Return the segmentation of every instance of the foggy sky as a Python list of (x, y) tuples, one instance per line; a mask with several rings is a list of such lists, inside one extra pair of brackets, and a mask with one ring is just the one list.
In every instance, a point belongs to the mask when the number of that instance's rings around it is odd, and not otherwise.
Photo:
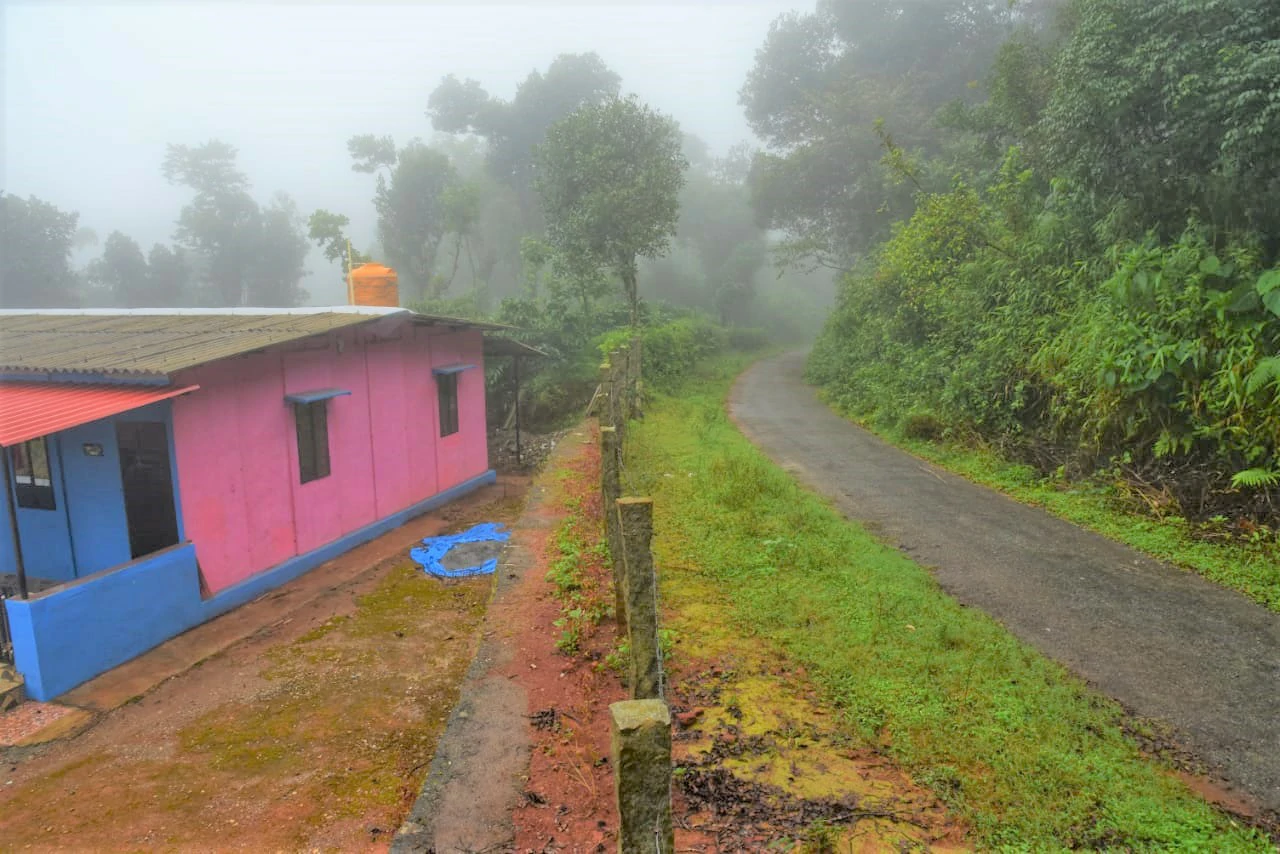
[[(688, 3), (683, 5), (559, 4), (532, 2), (514, 6), (422, 3), (360, 7), (310, 3), (128, 4), (14, 4), (1, 1), (4, 84), (0, 189), (26, 197), (29, 193), (81, 215), (80, 223), (97, 231), (100, 240), (117, 228), (139, 241), (145, 253), (156, 242), (170, 242), (178, 212), (191, 192), (165, 183), (159, 172), (167, 143), (197, 144), (216, 137), (236, 146), (260, 204), (279, 189), (291, 194), (304, 214), (321, 207), (351, 216), (353, 241), (365, 246), (374, 238), (373, 177), (351, 171), (345, 141), (356, 133), (393, 134), (398, 144), (433, 133), (425, 113), (428, 95), (445, 73), (478, 79), (492, 95), (508, 98), (532, 68), (543, 70), (558, 53), (596, 51), (622, 78), (622, 88), (672, 116), (718, 152), (750, 137), (736, 95), (773, 18), (800, 2)], [(341, 275), (313, 250), (307, 265), (312, 274), (303, 283), (318, 304), (342, 300)], [(76, 258), (77, 265), (100, 252), (100, 246)]]

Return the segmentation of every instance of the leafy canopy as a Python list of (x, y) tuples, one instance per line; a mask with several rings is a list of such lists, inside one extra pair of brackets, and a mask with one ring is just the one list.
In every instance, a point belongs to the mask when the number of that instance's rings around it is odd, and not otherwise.
[(532, 183), (534, 152), (551, 126), (583, 105), (597, 104), (618, 94), (621, 79), (594, 53), (557, 55), (545, 72), (532, 71), (518, 87), (514, 98), (509, 101), (490, 96), (476, 79), (460, 80), (454, 75), (446, 76), (430, 95), (427, 112), (435, 130), (452, 134), (473, 134), (488, 142), (488, 166), (495, 179), (517, 190), (524, 204)]
[(877, 123), (882, 121), (904, 149), (937, 154), (941, 145), (934, 116), (952, 101), (973, 102), (979, 94), (972, 84), (985, 76), (1002, 42), (1017, 22), (1032, 14), (1019, 5), (938, 0), (886, 2), (882, 0), (820, 0), (813, 13), (786, 13), (774, 22), (739, 95), (749, 124), (768, 149), (756, 157), (751, 176), (752, 198), (764, 224), (787, 231), (793, 255), (841, 269), (889, 235), (892, 222), (911, 212), (911, 193), (883, 169)]
[(1150, 0), (1093, 0), (1077, 4), (1078, 25), (1057, 61), (1057, 85), (1037, 131), (1050, 169), (1096, 199), (1095, 216), (1121, 201), (1135, 225), (1128, 237), (1139, 237), (1146, 228), (1156, 228), (1163, 238), (1177, 238), (1190, 215), (1223, 228), (1254, 230), (1263, 235), (1273, 259), (1280, 250), (1280, 95), (1280, 7), (1272, 0)]
[(307, 245), (296, 208), (289, 198), (280, 193), (265, 209), (259, 206), (250, 193), (249, 178), (236, 166), (237, 148), (215, 139), (196, 146), (169, 144), (161, 172), (170, 183), (186, 186), (195, 191), (192, 200), (180, 212), (174, 238), (200, 260), (206, 287), (205, 301), (224, 306), (252, 305), (289, 306), (300, 304), (307, 297), (299, 284), (305, 272)]
[(654, 257), (663, 255), (676, 232), (680, 193), (688, 163), (682, 151), (682, 137), (677, 123), (630, 96), (585, 106), (554, 125), (538, 150), (536, 185), (547, 221), (549, 242), (578, 269), (610, 268), (621, 278), (635, 324), (638, 318), (637, 256)]
[(446, 195), (460, 180), (447, 155), (414, 140), (399, 151), (389, 178), (379, 175), (374, 201), (378, 217), (379, 240), (390, 262), (420, 297), (438, 296), (443, 288), (435, 273), (439, 244), (449, 229)]

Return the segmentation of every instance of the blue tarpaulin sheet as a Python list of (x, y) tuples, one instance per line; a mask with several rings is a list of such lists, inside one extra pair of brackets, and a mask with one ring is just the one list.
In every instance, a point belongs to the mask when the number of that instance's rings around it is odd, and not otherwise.
[(458, 578), (495, 573), (497, 565), (497, 558), (488, 559), (478, 566), (452, 570), (443, 566), (440, 561), (456, 545), (484, 542), (506, 542), (509, 538), (510, 534), (501, 523), (483, 523), (457, 534), (424, 538), (422, 546), (411, 549), (410, 557), (424, 568), (427, 573), (440, 578)]

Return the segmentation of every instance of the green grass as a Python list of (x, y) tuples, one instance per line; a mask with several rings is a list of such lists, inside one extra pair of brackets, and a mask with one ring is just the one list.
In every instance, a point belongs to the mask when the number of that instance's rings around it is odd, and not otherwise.
[(1055, 515), (1123, 543), (1156, 558), (1193, 571), (1221, 585), (1237, 591), (1272, 610), (1280, 613), (1280, 549), (1273, 534), (1252, 543), (1238, 539), (1228, 542), (1212, 541), (1196, 537), (1194, 526), (1176, 515), (1159, 518), (1130, 509), (1120, 500), (1116, 486), (1101, 482), (1071, 482), (1039, 476), (1032, 467), (1005, 460), (990, 450), (906, 438), (901, 432), (865, 425), (886, 440), (970, 480), (998, 490), (1022, 502), (1043, 508)]
[(757, 451), (728, 422), (722, 402), (739, 364), (725, 361), (709, 376), (687, 382), (677, 396), (659, 397), (628, 435), (628, 489), (655, 498), (657, 556), (664, 587), (708, 580), (725, 591), (739, 626), (807, 670), (853, 735), (885, 751), (969, 822), (981, 847), (1039, 850), (1073, 847), (1112, 847), (1142, 850), (1271, 851), (1267, 839), (1214, 810), (1153, 762), (1143, 758), (1120, 731), (1121, 710), (980, 614), (960, 608), (923, 569), (845, 520)]

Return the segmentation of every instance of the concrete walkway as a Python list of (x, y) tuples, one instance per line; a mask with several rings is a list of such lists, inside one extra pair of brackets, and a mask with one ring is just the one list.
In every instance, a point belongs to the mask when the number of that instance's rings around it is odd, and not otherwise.
[(1124, 546), (947, 473), (889, 445), (830, 411), (802, 379), (804, 355), (791, 354), (757, 363), (738, 380), (730, 399), (730, 413), (745, 435), (808, 486), (833, 500), (840, 510), (932, 570), (942, 587), (959, 601), (990, 613), (1017, 635), (1143, 716), (1162, 719), (1182, 731), (1189, 745), (1228, 781), (1270, 811), (1280, 811), (1280, 616), (1187, 572), (1164, 565)]

